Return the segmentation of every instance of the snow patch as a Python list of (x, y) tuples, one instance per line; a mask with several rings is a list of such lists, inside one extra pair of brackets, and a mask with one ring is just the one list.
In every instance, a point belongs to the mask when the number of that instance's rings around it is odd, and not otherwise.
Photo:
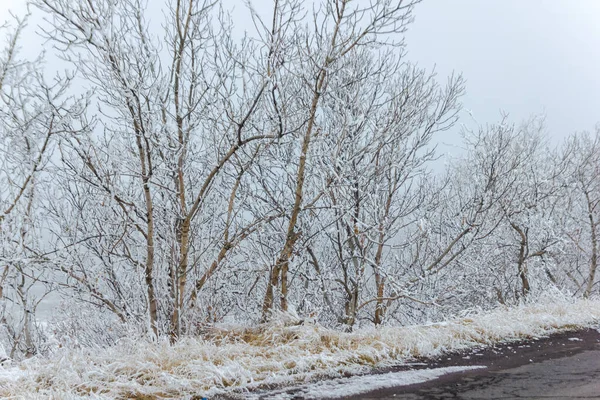
[(0, 366), (0, 384), (3, 382), (14, 382), (26, 375), (25, 371), (15, 366), (11, 367)]
[(343, 397), (360, 395), (377, 390), (386, 389), (416, 384), (436, 379), (447, 374), (485, 368), (485, 366), (457, 366), (451, 367), (395, 372), (375, 375), (359, 376), (329, 380), (291, 389), (288, 389), (284, 392), (263, 393), (250, 396), (249, 399), (280, 400), (289, 400), (297, 398), (314, 399), (343, 398)]

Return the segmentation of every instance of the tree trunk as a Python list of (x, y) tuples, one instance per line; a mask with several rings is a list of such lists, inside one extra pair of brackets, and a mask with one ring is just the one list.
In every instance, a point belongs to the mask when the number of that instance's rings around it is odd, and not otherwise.
[(158, 308), (154, 285), (153, 273), (154, 263), (154, 215), (152, 195), (151, 195), (149, 183), (152, 172), (152, 166), (150, 160), (149, 147), (144, 148), (141, 137), (143, 133), (136, 119), (134, 111), (132, 111), (134, 127), (137, 136), (136, 141), (140, 162), (142, 181), (146, 210), (147, 225), (146, 236), (146, 251), (145, 274), (145, 280), (147, 289), (149, 322), (153, 335), (157, 339), (159, 334), (158, 330), (157, 321)]
[(171, 317), (170, 339), (172, 343), (179, 337), (181, 336), (181, 316), (184, 306), (185, 291), (187, 282), (189, 245), (190, 221), (187, 217), (181, 224), (178, 234), (179, 248), (179, 262), (175, 268), (175, 273), (173, 285), (173, 311)]
[(521, 239), (518, 260), (518, 273), (522, 284), (522, 288), (521, 292), (523, 297), (526, 297), (530, 291), (530, 286), (528, 278), (527, 262), (527, 235), (520, 227), (513, 223), (511, 223), (511, 227), (518, 233)]
[(385, 305), (383, 304), (383, 300), (385, 289), (385, 280), (381, 273), (381, 261), (383, 250), (383, 246), (384, 234), (380, 233), (379, 242), (377, 251), (375, 259), (375, 280), (377, 292), (377, 296), (375, 312), (374, 317), (374, 323), (376, 326), (382, 324), (385, 311)]
[(588, 298), (591, 294), (595, 279), (595, 275), (597, 267), (597, 239), (596, 222), (594, 218), (593, 211), (593, 206), (588, 192), (585, 193), (588, 207), (588, 216), (590, 224), (591, 232), (591, 240), (592, 250), (590, 266), (588, 279), (584, 295), (585, 298)]
[(378, 273), (377, 273), (375, 277), (376, 278), (377, 294), (377, 298), (375, 311), (374, 318), (374, 323), (376, 326), (381, 324), (383, 322), (383, 318), (385, 313), (385, 307), (383, 303), (384, 291), (385, 281), (383, 277)]
[(316, 89), (311, 106), (310, 117), (304, 137), (299, 161), (295, 193), (295, 199), (288, 225), (286, 240), (276, 264), (272, 269), (270, 282), (266, 292), (263, 304), (262, 319), (264, 322), (268, 317), (268, 313), (272, 310), (274, 302), (274, 291), (277, 289), (280, 275), (282, 279), (281, 292), (281, 309), (287, 311), (287, 296), (288, 292), (287, 279), (287, 274), (289, 263), (294, 247), (299, 235), (295, 230), (299, 214), (301, 210), (305, 177), (306, 161), (315, 121), (318, 104), (326, 75), (326, 70), (322, 69), (318, 78)]

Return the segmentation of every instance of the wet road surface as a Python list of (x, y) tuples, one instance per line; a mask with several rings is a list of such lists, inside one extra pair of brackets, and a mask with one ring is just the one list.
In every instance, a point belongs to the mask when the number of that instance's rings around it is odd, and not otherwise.
[(486, 369), (451, 374), (432, 381), (414, 385), (382, 390), (354, 397), (351, 399), (405, 399), (409, 400), (450, 399), (600, 399), (600, 332), (591, 329), (585, 331), (565, 333), (534, 341), (494, 347), (467, 354), (455, 354), (428, 363), (429, 369), (453, 365), (486, 365)]

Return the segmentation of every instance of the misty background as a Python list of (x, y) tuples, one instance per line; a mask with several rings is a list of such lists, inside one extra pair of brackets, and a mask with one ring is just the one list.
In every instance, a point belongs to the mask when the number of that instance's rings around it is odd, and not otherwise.
[[(428, 69), (436, 68), (441, 82), (453, 72), (462, 73), (467, 82), (460, 122), (467, 125), (492, 123), (499, 120), (502, 112), (509, 113), (511, 121), (520, 121), (534, 114), (543, 114), (546, 118), (547, 135), (554, 144), (559, 144), (570, 132), (592, 130), (599, 119), (596, 111), (600, 109), (600, 52), (600, 26), (597, 22), (600, 15), (600, 2), (596, 0), (453, 0), (425, 0), (415, 8), (415, 22), (409, 26), (406, 36), (408, 60)], [(460, 125), (438, 137), (441, 152), (452, 154), (460, 151)], [(242, 0), (229, 1), (237, 30), (254, 30), (247, 17), (246, 2)], [(26, 0), (0, 0), (0, 22), (10, 19), (9, 10), (23, 16), (27, 11)], [(25, 31), (22, 53), (34, 58), (44, 45), (32, 28)], [(272, 0), (254, 0), (250, 2), (257, 11), (270, 10)], [(151, 14), (161, 15), (162, 1), (150, 0)], [(49, 57), (49, 66), (61, 70), (60, 62)], [(30, 28), (40, 22), (39, 16), (33, 15), (30, 21)], [(241, 21), (246, 21), (247, 26), (236, 26)]]

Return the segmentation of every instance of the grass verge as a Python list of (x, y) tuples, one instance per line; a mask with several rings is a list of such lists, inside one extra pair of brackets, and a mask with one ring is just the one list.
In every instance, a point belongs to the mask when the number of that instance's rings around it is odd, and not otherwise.
[(85, 397), (109, 399), (118, 398), (143, 399), (195, 399), (263, 387), (298, 384), (313, 380), (365, 373), (376, 367), (384, 367), (409, 361), (417, 357), (434, 357), (449, 351), (458, 351), (477, 346), (544, 336), (561, 331), (597, 326), (600, 319), (600, 300), (547, 301), (539, 303), (495, 310), (449, 321), (424, 325), (361, 330), (353, 333), (342, 333), (316, 325), (283, 318), (261, 326), (212, 329), (201, 338), (186, 338), (173, 345), (166, 343), (154, 344), (137, 340), (125, 340), (115, 347), (101, 350), (64, 351), (50, 358), (36, 358), (17, 364), (0, 368), (0, 398), (34, 398), (73, 399)]

